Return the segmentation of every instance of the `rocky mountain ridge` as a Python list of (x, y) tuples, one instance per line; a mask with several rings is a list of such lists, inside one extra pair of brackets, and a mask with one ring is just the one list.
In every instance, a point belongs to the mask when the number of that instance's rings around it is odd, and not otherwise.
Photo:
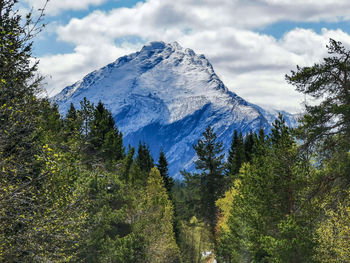
[[(225, 149), (229, 148), (233, 132), (236, 128), (244, 133), (251, 131), (257, 132), (262, 127), (269, 133), (271, 127), (271, 123), (276, 117), (279, 111), (268, 111), (246, 101), (228, 89), (215, 73), (213, 67), (204, 55), (198, 55), (192, 50), (183, 48), (177, 43), (152, 42), (143, 47), (140, 51), (120, 58), (108, 65), (87, 75), (81, 80), (63, 90), (52, 99), (59, 105), (62, 114), (67, 110), (71, 102), (78, 108), (80, 102), (84, 97), (96, 104), (101, 100), (112, 113), (119, 129), (123, 132), (125, 145), (137, 146), (139, 141), (144, 141), (149, 144), (153, 156), (157, 158), (160, 148), (163, 148), (169, 163), (169, 171), (172, 176), (179, 177), (179, 171), (183, 169), (193, 170), (193, 162), (195, 158), (195, 153), (192, 147), (200, 137), (207, 126), (212, 126), (217, 134), (219, 140), (223, 141)], [(295, 120), (293, 115), (283, 112), (289, 126), (295, 125)]]

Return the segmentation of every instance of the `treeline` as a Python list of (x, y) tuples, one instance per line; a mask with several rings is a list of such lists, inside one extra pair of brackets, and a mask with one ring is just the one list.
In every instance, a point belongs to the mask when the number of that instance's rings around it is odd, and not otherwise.
[(180, 253), (174, 234), (174, 209), (166, 187), (170, 187), (171, 181), (167, 174), (167, 164), (162, 153), (157, 169), (146, 145), (141, 142), (136, 153), (133, 147), (124, 148), (122, 134), (116, 127), (111, 113), (100, 103), (95, 106), (85, 99), (78, 111), (72, 105), (63, 119), (60, 115), (57, 107), (45, 99), (37, 98), (41, 78), (36, 77), (37, 64), (31, 62), (31, 39), (39, 29), (35, 27), (35, 23), (29, 14), (24, 22), (14, 10), (15, 0), (0, 0), (0, 182), (0, 262), (181, 262)]
[(270, 135), (261, 130), (259, 134), (234, 132), (231, 146), (225, 157), (225, 149), (212, 128), (208, 127), (193, 147), (197, 155), (194, 174), (182, 170), (184, 181), (174, 182), (168, 173), (168, 164), (162, 148), (156, 164), (145, 141), (136, 147), (123, 145), (123, 136), (116, 126), (111, 112), (100, 102), (95, 106), (85, 98), (77, 109), (72, 104), (65, 116), (61, 116), (57, 106), (37, 96), (42, 79), (37, 76), (37, 62), (33, 63), (31, 53), (32, 39), (41, 29), (29, 14), (24, 20), (13, 10), (17, 0), (0, 0), (0, 244), (0, 262), (203, 262), (215, 259), (220, 262), (349, 262), (350, 254), (349, 238), (350, 208), (349, 188), (350, 176), (350, 77), (350, 53), (338, 42), (331, 40), (328, 48), (330, 55), (321, 63), (311, 67), (299, 68), (286, 77), (287, 81), (296, 86), (297, 90), (321, 101), (319, 105), (307, 106), (297, 129), (288, 128), (281, 115), (274, 123)]
[(0, 259), (4, 262), (181, 262), (180, 255), (173, 230), (174, 220), (174, 211), (167, 187), (172, 182), (167, 173), (167, 161), (161, 152), (157, 169), (146, 145), (140, 143), (137, 154), (132, 146), (125, 152), (121, 132), (116, 128), (113, 117), (100, 101), (96, 107), (85, 99), (81, 103), (81, 108), (77, 111), (72, 104), (65, 118), (61, 117), (56, 106), (45, 100), (34, 99), (29, 104), (22, 99), (18, 101), (25, 110), (17, 113), (22, 119), (31, 120), (30, 127), (24, 127), (19, 136), (17, 128), (22, 127), (23, 123), (18, 123), (18, 127), (13, 128), (13, 122), (8, 121), (14, 111), (18, 111), (18, 104), (4, 103), (6, 110), (2, 112), (5, 119), (1, 126), (4, 130), (1, 140), (1, 194)]
[[(132, 146), (125, 150), (121, 133), (116, 127), (111, 113), (100, 102), (96, 107), (87, 100), (81, 101), (81, 108), (77, 111), (72, 104), (65, 118), (61, 117), (56, 106), (44, 99), (39, 100), (34, 97), (29, 103), (24, 96), (14, 103), (9, 98), (10, 92), (7, 92), (3, 106), (1, 127), (2, 131), (0, 143), (1, 154), (0, 247), (0, 261), (5, 262), (181, 262), (179, 249), (176, 243), (173, 227), (174, 223), (174, 209), (166, 187), (172, 182), (167, 173), (167, 163), (162, 152), (156, 169), (147, 145), (140, 143), (137, 152)], [(28, 121), (28, 125), (20, 121)]]
[[(235, 145), (237, 140), (233, 140), (230, 155), (227, 171), (233, 182), (223, 196), (216, 201), (218, 219), (214, 235), (215, 251), (218, 262), (349, 262), (350, 258), (349, 236), (350, 208), (350, 93), (349, 63), (350, 53), (342, 44), (331, 39), (328, 48), (329, 57), (324, 58), (323, 62), (309, 67), (297, 67), (297, 71), (292, 71), (291, 75), (286, 75), (287, 82), (295, 85), (297, 90), (320, 101), (318, 105), (305, 105), (305, 114), (299, 119), (300, 126), (293, 130), (286, 126), (281, 115), (275, 122), (271, 133), (267, 136), (255, 136), (250, 158), (244, 157), (244, 151)], [(238, 165), (230, 160), (243, 160), (247, 158)]]

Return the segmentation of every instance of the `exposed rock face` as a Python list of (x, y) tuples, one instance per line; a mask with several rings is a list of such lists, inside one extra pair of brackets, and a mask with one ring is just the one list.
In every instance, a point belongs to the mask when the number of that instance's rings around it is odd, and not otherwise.
[[(153, 42), (143, 47), (141, 51), (118, 59), (113, 63), (89, 74), (82, 80), (66, 88), (53, 98), (59, 105), (61, 112), (65, 113), (71, 102), (78, 108), (80, 102), (84, 97), (96, 104), (101, 100), (112, 113), (115, 118), (118, 128), (123, 132), (125, 145), (137, 146), (140, 139), (150, 145), (151, 151), (156, 160), (160, 147), (162, 147), (169, 163), (169, 171), (171, 176), (178, 177), (181, 169), (193, 170), (193, 162), (195, 155), (192, 145), (196, 143), (207, 126), (213, 126), (220, 141), (223, 141), (225, 149), (229, 148), (234, 129), (247, 133), (251, 130), (255, 132), (262, 128), (269, 132), (271, 128), (271, 122), (277, 115), (277, 111), (267, 111), (253, 104), (249, 103), (234, 93), (229, 91), (215, 73), (212, 66), (204, 56), (195, 54), (191, 49), (184, 49), (177, 43)], [(295, 120), (292, 115), (284, 112), (288, 125), (295, 125)]]

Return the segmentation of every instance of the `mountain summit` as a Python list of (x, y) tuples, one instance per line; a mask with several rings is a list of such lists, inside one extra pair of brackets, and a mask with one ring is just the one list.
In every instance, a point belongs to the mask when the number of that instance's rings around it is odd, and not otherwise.
[[(108, 65), (87, 75), (81, 80), (63, 90), (53, 98), (60, 107), (61, 112), (66, 112), (71, 102), (77, 107), (84, 97), (96, 104), (101, 100), (112, 113), (119, 129), (123, 132), (125, 145), (137, 146), (139, 141), (144, 141), (148, 144), (154, 157), (158, 156), (159, 150), (162, 146), (168, 160), (170, 175), (177, 177), (182, 169), (193, 169), (193, 162), (195, 155), (192, 145), (196, 143), (207, 126), (212, 126), (217, 134), (219, 140), (223, 141), (226, 150), (229, 147), (234, 130), (238, 129), (244, 133), (251, 131), (257, 132), (262, 127), (268, 132), (271, 128), (271, 122), (277, 115), (277, 111), (266, 111), (256, 105), (249, 103), (226, 88), (223, 83), (215, 73), (213, 67), (204, 55), (197, 55), (192, 49), (184, 49), (177, 43), (152, 42), (143, 47), (140, 51), (120, 58)], [(292, 115), (284, 113), (288, 123), (292, 125), (295, 121)]]

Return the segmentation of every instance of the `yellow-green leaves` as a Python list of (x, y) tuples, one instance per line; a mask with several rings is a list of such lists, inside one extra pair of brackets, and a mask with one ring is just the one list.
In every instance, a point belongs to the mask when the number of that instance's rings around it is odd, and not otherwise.
[[(229, 232), (230, 230), (229, 231), (228, 221), (231, 213), (232, 207), (234, 203), (234, 199), (235, 197), (238, 193), (237, 189), (235, 187), (231, 187), (231, 189), (225, 193), (225, 196), (221, 198), (216, 201), (216, 205), (219, 209), (219, 214), (217, 226), (218, 230), (221, 231)], [(237, 182), (240, 180), (236, 180), (236, 184), (240, 184)]]
[(326, 218), (320, 222), (316, 231), (315, 239), (318, 244), (315, 250), (314, 259), (322, 263), (344, 263), (349, 262), (350, 256), (350, 241), (349, 243), (350, 235), (350, 200), (349, 195), (344, 201), (340, 202), (335, 210), (332, 209), (326, 210)]

